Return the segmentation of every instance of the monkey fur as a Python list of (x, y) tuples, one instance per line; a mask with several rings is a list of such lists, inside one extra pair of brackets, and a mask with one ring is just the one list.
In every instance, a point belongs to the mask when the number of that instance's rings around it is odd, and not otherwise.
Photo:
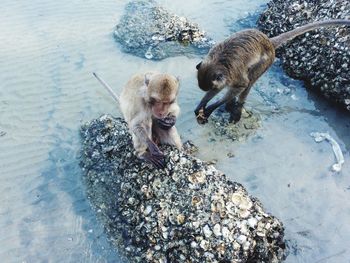
[[(225, 109), (230, 112), (230, 121), (235, 123), (240, 120), (243, 106), (247, 96), (252, 86), (261, 75), (271, 66), (275, 59), (275, 49), (296, 37), (311, 30), (322, 27), (341, 25), (350, 25), (350, 20), (342, 20), (333, 20), (316, 22), (305, 25), (275, 37), (270, 38), (263, 33), (255, 29), (249, 29), (238, 32), (224, 41), (217, 44), (211, 48), (206, 58), (196, 66), (197, 72), (198, 86), (206, 93), (196, 108), (195, 113), (198, 124), (203, 124), (207, 122), (208, 118), (215, 109), (226, 103)], [(227, 86), (227, 92), (221, 99), (207, 107), (208, 102), (221, 91)]]
[(158, 168), (163, 168), (165, 164), (164, 161), (164, 155), (156, 145), (160, 143), (173, 145), (180, 149), (182, 148), (181, 140), (175, 125), (180, 109), (177, 103), (177, 98), (179, 86), (179, 79), (169, 74), (163, 74), (156, 72), (148, 72), (148, 73), (135, 75), (127, 82), (122, 91), (120, 97), (116, 94), (108, 84), (95, 73), (92, 73), (108, 91), (118, 103), (125, 120), (128, 124), (129, 130), (132, 136), (133, 144), (138, 157), (152, 164)]
[(134, 147), (139, 157), (153, 164), (159, 168), (164, 167), (164, 155), (159, 149), (155, 142), (162, 144), (169, 144), (181, 149), (182, 145), (180, 137), (175, 126), (177, 116), (179, 115), (180, 109), (176, 101), (179, 87), (179, 82), (177, 78), (171, 75), (154, 72), (150, 72), (145, 74), (139, 74), (134, 76), (128, 81), (120, 95), (120, 107), (124, 117), (128, 124), (132, 137)]

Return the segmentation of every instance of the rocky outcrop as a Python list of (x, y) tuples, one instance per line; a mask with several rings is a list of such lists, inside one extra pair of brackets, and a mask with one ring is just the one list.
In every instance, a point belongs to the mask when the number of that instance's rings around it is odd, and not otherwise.
[[(307, 33), (295, 39), (288, 44), (278, 49), (277, 55), (281, 60), (283, 67), (287, 74), (295, 78), (304, 80), (308, 87), (318, 91), (331, 101), (335, 102), (350, 111), (350, 75), (349, 71), (350, 65), (350, 27), (331, 27), (317, 30)], [(261, 15), (258, 21), (258, 28), (270, 36), (275, 36), (300, 26), (311, 22), (332, 19), (350, 19), (350, 1), (337, 0), (333, 1), (324, 0), (316, 1), (312, 0), (298, 1), (273, 0), (268, 3), (268, 7)]]
[(169, 146), (161, 146), (162, 151), (166, 154), (166, 168), (162, 170), (156, 169), (141, 161), (134, 154), (131, 139), (125, 122), (121, 119), (105, 115), (83, 126), (81, 133), (83, 138), (82, 157), (82, 165), (89, 198), (112, 241), (123, 255), (131, 262), (262, 262), (280, 262), (284, 255), (284, 230), (281, 222), (264, 210), (262, 204), (255, 198), (250, 196), (242, 185), (228, 180), (225, 175), (213, 167), (183, 151), (179, 151)]
[(213, 45), (213, 41), (206, 36), (205, 32), (200, 30), (197, 24), (191, 23), (188, 19), (172, 14), (152, 0), (146, 1), (132, 1), (126, 5), (125, 12), (115, 29), (114, 34), (116, 41), (120, 43), (124, 52), (131, 53), (137, 56), (153, 60), (160, 60), (171, 56), (197, 54), (206, 54), (211, 46)]

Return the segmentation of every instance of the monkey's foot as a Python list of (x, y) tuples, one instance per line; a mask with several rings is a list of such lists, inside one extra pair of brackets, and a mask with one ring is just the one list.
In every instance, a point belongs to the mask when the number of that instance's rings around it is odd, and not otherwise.
[(225, 108), (230, 114), (229, 122), (237, 123), (241, 118), (243, 107), (244, 104), (243, 103), (235, 102), (230, 102), (225, 105)]
[(242, 113), (242, 108), (235, 108), (234, 110), (230, 112), (230, 115), (229, 122), (238, 123), (236, 122), (240, 121)]
[(153, 165), (157, 168), (160, 169), (164, 169), (165, 167), (164, 155), (162, 154), (157, 155), (155, 154), (151, 154), (150, 152), (146, 152), (140, 156), (140, 158)]

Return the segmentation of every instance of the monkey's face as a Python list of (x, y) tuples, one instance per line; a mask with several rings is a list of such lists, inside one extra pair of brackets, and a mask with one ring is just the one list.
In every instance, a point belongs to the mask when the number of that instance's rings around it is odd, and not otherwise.
[(152, 113), (155, 118), (162, 118), (166, 117), (169, 113), (170, 108), (172, 104), (176, 103), (176, 98), (178, 93), (179, 83), (178, 79), (170, 75), (166, 74), (158, 74), (153, 76), (148, 82), (145, 82), (147, 86), (147, 97), (148, 95), (147, 101), (151, 107)]
[(149, 103), (151, 106), (152, 114), (155, 118), (160, 119), (164, 118), (164, 117), (168, 116), (170, 109), (171, 106), (174, 102), (175, 104), (175, 98), (171, 100), (162, 100), (152, 97), (151, 97), (149, 101)]
[(196, 67), (198, 71), (197, 70), (197, 75), (198, 85), (203, 91), (207, 91), (215, 89), (218, 90), (222, 90), (225, 86), (226, 84), (225, 69), (215, 66), (217, 65), (205, 64), (201, 62)]

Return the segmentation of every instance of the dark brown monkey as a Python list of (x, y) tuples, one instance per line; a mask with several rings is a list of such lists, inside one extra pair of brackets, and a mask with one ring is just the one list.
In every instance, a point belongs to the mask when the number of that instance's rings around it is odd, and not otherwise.
[[(207, 92), (195, 110), (198, 123), (202, 124), (206, 123), (208, 118), (215, 109), (226, 103), (226, 108), (230, 113), (230, 121), (238, 122), (241, 117), (241, 112), (247, 96), (252, 86), (256, 81), (272, 64), (275, 58), (275, 49), (292, 39), (308, 31), (321, 27), (340, 25), (350, 25), (350, 20), (330, 20), (318, 22), (308, 24), (295, 29), (272, 38), (255, 29), (244, 30), (237, 33), (222, 42), (215, 45), (209, 52), (206, 58), (196, 66), (197, 72), (198, 85), (202, 90)], [(208, 102), (226, 86), (228, 87), (227, 92), (222, 99), (206, 107)], [(238, 100), (235, 99), (238, 95)]]
[(112, 95), (118, 102), (121, 110), (125, 119), (128, 124), (129, 130), (132, 136), (133, 144), (139, 158), (143, 159), (159, 168), (164, 168), (164, 155), (157, 146), (157, 143), (169, 144), (181, 149), (182, 145), (180, 137), (175, 126), (176, 119), (179, 114), (180, 109), (177, 103), (177, 98), (179, 86), (179, 82), (177, 78), (171, 75), (154, 72), (147, 72), (149, 73), (135, 75), (128, 81), (121, 93), (119, 98), (108, 85), (94, 73), (94, 75)]

